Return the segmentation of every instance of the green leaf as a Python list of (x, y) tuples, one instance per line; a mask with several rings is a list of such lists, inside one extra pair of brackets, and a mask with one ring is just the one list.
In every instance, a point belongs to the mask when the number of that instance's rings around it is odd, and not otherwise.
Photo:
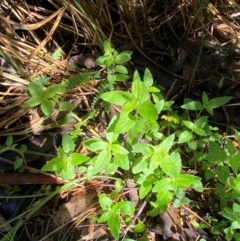
[(109, 217), (112, 213), (111, 209), (110, 211), (107, 211), (105, 212), (99, 217), (98, 222), (100, 223), (107, 222), (109, 218)]
[(227, 142), (227, 150), (229, 154), (230, 155), (234, 155), (236, 153), (236, 149), (233, 143), (228, 139)]
[(128, 114), (134, 110), (135, 110), (136, 106), (137, 106), (137, 102), (133, 100), (129, 101), (124, 105), (124, 106), (121, 111), (121, 115), (126, 115)]
[(127, 101), (131, 100), (131, 94), (124, 91), (112, 91), (110, 92), (106, 92), (100, 95), (100, 98), (107, 102), (112, 103), (116, 105), (120, 105), (120, 106), (125, 104)]
[(79, 153), (71, 153), (71, 155), (69, 157), (69, 162), (73, 165), (79, 165), (89, 160), (89, 157), (83, 155)]
[(152, 187), (152, 182), (150, 180), (146, 179), (142, 184), (140, 187), (139, 191), (139, 195), (140, 199), (142, 199), (151, 191)]
[(116, 65), (115, 68), (116, 71), (122, 74), (128, 74), (128, 71), (126, 67), (122, 65)]
[(131, 58), (131, 56), (132, 52), (128, 51), (130, 52), (125, 52), (127, 51), (123, 52), (117, 55), (115, 60), (116, 64), (123, 64), (128, 62)]
[(68, 102), (60, 102), (59, 105), (59, 111), (71, 111), (77, 107), (73, 104)]
[(141, 95), (142, 93), (143, 88), (143, 84), (140, 78), (138, 71), (135, 71), (134, 74), (132, 85), (132, 94), (134, 95), (135, 99), (138, 99), (142, 97)]
[(105, 212), (105, 210), (109, 210), (111, 207), (113, 202), (112, 201), (109, 197), (106, 196), (106, 194), (101, 194), (99, 197), (99, 202), (101, 207)]
[(43, 99), (39, 96), (36, 96), (32, 97), (23, 103), (22, 108), (34, 107), (40, 104), (41, 104), (42, 100)]
[(138, 158), (136, 158), (133, 164), (132, 170), (133, 174), (136, 174), (142, 172), (142, 171), (147, 169), (148, 165), (147, 161), (144, 159), (140, 157)]
[(104, 52), (108, 54), (111, 54), (114, 50), (111, 46), (110, 42), (105, 40), (104, 40), (103, 44)]
[(210, 100), (207, 106), (212, 109), (220, 107), (224, 105), (233, 98), (231, 96), (227, 96), (225, 97), (220, 97), (214, 98)]
[(129, 214), (133, 214), (135, 209), (134, 204), (130, 201), (121, 201), (117, 203), (116, 203), (112, 209), (112, 210), (116, 212), (119, 211), (120, 211), (120, 214), (123, 215)]
[(230, 176), (230, 172), (229, 167), (225, 166), (217, 166), (216, 171), (216, 175), (217, 173), (218, 178), (221, 182), (225, 183)]
[(151, 102), (147, 101), (144, 102), (139, 106), (137, 110), (139, 114), (143, 117), (148, 120), (155, 121), (158, 117), (158, 112), (156, 108)]
[(173, 134), (169, 136), (158, 145), (159, 146), (154, 147), (155, 151), (155, 152), (158, 156), (159, 154), (164, 157), (166, 156), (166, 155), (173, 146), (174, 138), (175, 138), (175, 134)]
[(168, 205), (171, 201), (173, 197), (173, 194), (169, 191), (164, 190), (160, 190), (157, 194), (157, 199), (156, 203), (160, 206), (164, 206)]
[(144, 232), (146, 228), (144, 224), (141, 222), (137, 223), (134, 227), (134, 233), (140, 233)]
[(197, 183), (201, 182), (201, 178), (200, 177), (189, 174), (181, 174), (176, 180), (175, 178), (175, 183), (179, 186), (183, 188), (185, 188), (195, 184), (199, 184)]
[(147, 68), (146, 68), (144, 73), (143, 80), (144, 83), (147, 88), (150, 88), (153, 84), (153, 78), (151, 73), (149, 69)]
[(85, 140), (83, 143), (86, 148), (91, 151), (95, 152), (101, 150), (103, 150), (107, 148), (107, 142), (104, 141), (98, 138), (90, 138), (92, 139)]
[(196, 110), (201, 110), (202, 108), (201, 102), (197, 101), (193, 101), (189, 102), (181, 106), (181, 108), (189, 110), (193, 110), (198, 111)]
[(233, 155), (230, 157), (229, 158), (229, 163), (234, 173), (237, 174), (239, 169), (239, 163), (240, 157), (240, 153), (239, 153), (235, 155)]
[(53, 158), (44, 165), (41, 169), (43, 171), (57, 171), (61, 169), (64, 165), (64, 159), (61, 157), (55, 157), (57, 158)]
[(140, 153), (146, 158), (153, 154), (153, 148), (150, 148), (153, 146), (147, 143), (136, 143), (138, 144), (134, 144), (132, 147), (132, 152), (135, 153)]
[(61, 89), (61, 85), (59, 84), (54, 84), (52, 85), (46, 89), (45, 93), (47, 98), (49, 98), (49, 99), (55, 96), (57, 92)]
[(95, 161), (94, 169), (93, 172), (94, 174), (97, 173), (101, 172), (111, 160), (111, 153), (108, 151), (106, 150), (104, 150), (100, 152), (97, 157)]
[(75, 150), (75, 146), (74, 142), (71, 138), (71, 136), (67, 134), (64, 134), (62, 140), (62, 147), (65, 153), (73, 152)]
[(126, 74), (116, 73), (115, 74), (115, 82), (120, 82), (121, 80), (121, 82), (126, 80), (129, 79), (130, 76)]
[(193, 130), (194, 126), (195, 127), (194, 123), (193, 123), (190, 121), (183, 120), (183, 124), (191, 130)]
[(120, 154), (128, 154), (129, 152), (129, 151), (120, 145), (118, 144), (112, 144), (111, 147), (112, 152)]
[(188, 142), (188, 145), (190, 149), (195, 150), (197, 149), (197, 143), (194, 139), (190, 139)]
[(108, 222), (108, 226), (110, 231), (112, 235), (115, 239), (118, 239), (119, 234), (120, 230), (120, 218), (114, 213), (109, 217)]
[(114, 130), (115, 132), (121, 134), (119, 133), (124, 133), (129, 131), (132, 127), (133, 128), (136, 122), (136, 117), (130, 114), (126, 115), (128, 114), (120, 114), (119, 119), (118, 119)]
[(12, 146), (13, 142), (13, 136), (11, 135), (9, 135), (6, 140), (5, 145), (8, 146)]
[(207, 135), (205, 131), (201, 128), (195, 126), (193, 129), (193, 133), (194, 132), (200, 136), (206, 136)]
[(55, 103), (53, 100), (49, 100), (44, 98), (42, 101), (41, 108), (41, 109), (46, 117), (50, 117), (52, 114), (54, 109)]
[(14, 170), (17, 170), (18, 169), (22, 166), (23, 162), (23, 158), (17, 158), (14, 162)]
[(178, 142), (179, 144), (187, 142), (191, 139), (192, 139), (192, 133), (191, 133), (188, 131), (184, 131), (180, 134)]
[(206, 160), (213, 162), (221, 162), (226, 161), (227, 157), (227, 155), (224, 150), (220, 147), (220, 145), (214, 142), (210, 141), (209, 144), (209, 153), (205, 156)]
[(42, 96), (43, 94), (43, 85), (39, 84), (34, 82), (35, 83), (31, 83), (28, 85), (28, 89), (30, 93), (33, 97), (36, 96)]
[(115, 157), (114, 162), (117, 166), (125, 170), (129, 170), (129, 160), (128, 155), (124, 154), (115, 153), (114, 156)]
[(177, 153), (171, 153), (171, 155), (160, 159), (160, 163), (159, 161), (160, 166), (164, 172), (166, 174), (173, 178), (175, 178), (179, 177), (182, 167), (181, 159), (179, 154)]
[(159, 191), (164, 190), (174, 190), (174, 188), (172, 184), (172, 179), (170, 178), (162, 178), (161, 180), (156, 182), (152, 190), (152, 192), (158, 193)]
[(195, 121), (195, 126), (196, 126), (200, 128), (204, 128), (208, 123), (208, 117), (206, 116), (202, 116)]
[(209, 99), (206, 93), (207, 92), (203, 92), (202, 97), (202, 102), (205, 107), (208, 103)]

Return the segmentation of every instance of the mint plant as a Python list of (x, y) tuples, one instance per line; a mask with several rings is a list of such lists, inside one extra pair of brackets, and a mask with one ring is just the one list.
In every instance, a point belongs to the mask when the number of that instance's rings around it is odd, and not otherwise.
[[(174, 110), (174, 101), (166, 101), (158, 96), (164, 96), (160, 89), (156, 87), (150, 71), (146, 68), (142, 80), (137, 70), (133, 75), (130, 91), (126, 91), (114, 88), (117, 83), (128, 78), (127, 68), (123, 65), (130, 60), (131, 52), (119, 53), (111, 47), (110, 42), (104, 41), (104, 55), (97, 59), (96, 63), (102, 67), (106, 68), (105, 81), (94, 101), (93, 108), (101, 99), (105, 106), (116, 105), (121, 110), (119, 115), (114, 116), (109, 123), (106, 131), (102, 137), (92, 137), (82, 142), (85, 148), (91, 153), (91, 157), (74, 152), (75, 146), (69, 135), (64, 135), (62, 145), (59, 149), (59, 156), (49, 161), (41, 170), (46, 171), (52, 171), (66, 179), (74, 179), (76, 171), (80, 171), (90, 179), (100, 176), (108, 178), (115, 178), (115, 173), (121, 173), (123, 177), (127, 174), (139, 189), (138, 194), (140, 200), (147, 200), (151, 209), (148, 214), (152, 216), (158, 215), (160, 211), (166, 211), (169, 204), (173, 202), (174, 207), (178, 208), (185, 204), (191, 204), (191, 200), (186, 194), (186, 190), (192, 189), (198, 192), (204, 192), (203, 183), (210, 180), (214, 188), (213, 197), (216, 201), (216, 207), (222, 215), (221, 221), (213, 217), (209, 217), (212, 227), (211, 231), (215, 234), (225, 233), (228, 240), (239, 238), (235, 231), (239, 229), (239, 218), (233, 213), (238, 213), (240, 177), (239, 170), (239, 154), (231, 141), (230, 137), (224, 137), (219, 131), (217, 127), (211, 126), (208, 114), (212, 116), (215, 109), (227, 103), (232, 98), (227, 96), (210, 99), (207, 94), (203, 92), (201, 101), (186, 98), (180, 110)], [(116, 183), (115, 188), (108, 197), (105, 193), (99, 196), (99, 202), (103, 212), (98, 221), (107, 223), (112, 236), (116, 239), (120, 237), (121, 225), (131, 224), (131, 216), (135, 213), (133, 203), (121, 199), (122, 186), (124, 182), (124, 178)], [(133, 228), (134, 232), (139, 233), (145, 231), (145, 226), (139, 221)], [(200, 176), (188, 172), (182, 167), (187, 164), (193, 170), (197, 165)]]
[(62, 147), (58, 147), (59, 156), (54, 158), (53, 158), (42, 167), (42, 171), (54, 171), (57, 176), (61, 176), (63, 180), (70, 179), (74, 179), (76, 175), (75, 168), (76, 166), (88, 161), (89, 158), (79, 153), (74, 152), (75, 148), (75, 146), (74, 142), (68, 134), (64, 134), (62, 140)]
[(31, 95), (31, 96), (22, 106), (22, 108), (36, 107), (36, 106), (40, 105), (42, 111), (46, 117), (50, 117), (52, 114), (54, 109), (57, 104), (59, 105), (58, 108), (59, 111), (70, 111), (74, 109), (75, 107), (74, 105), (66, 101), (61, 102), (60, 99), (61, 96), (60, 93), (62, 86), (61, 84), (53, 84), (46, 88), (44, 85), (45, 81), (40, 82), (34, 81), (28, 85), (28, 90)]

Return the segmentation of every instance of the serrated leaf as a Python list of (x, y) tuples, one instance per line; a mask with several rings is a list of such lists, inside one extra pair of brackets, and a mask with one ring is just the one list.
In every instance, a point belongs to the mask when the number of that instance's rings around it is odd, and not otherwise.
[(112, 201), (109, 197), (106, 196), (106, 194), (101, 194), (99, 197), (99, 201), (100, 205), (103, 210), (109, 210), (111, 207), (113, 202)]
[(189, 102), (181, 106), (181, 108), (189, 110), (196, 110), (194, 111), (200, 110), (202, 109), (202, 105), (201, 102), (197, 101), (193, 101)]
[(188, 131), (184, 131), (180, 134), (178, 142), (179, 144), (187, 142), (191, 139), (192, 139), (192, 133), (191, 133)]
[(230, 172), (229, 167), (225, 166), (217, 166), (216, 171), (216, 175), (217, 173), (218, 178), (221, 182), (225, 183), (230, 176)]
[(135, 110), (135, 109), (137, 105), (136, 101), (132, 100), (130, 101), (128, 101), (124, 106), (121, 111), (121, 115), (125, 115), (128, 114), (134, 110)]
[(46, 89), (45, 93), (47, 98), (51, 98), (56, 95), (57, 92), (61, 89), (61, 85), (59, 84), (54, 84), (52, 85)]
[(151, 191), (152, 187), (152, 183), (151, 181), (146, 179), (141, 185), (139, 191), (139, 195), (140, 199), (142, 199)]
[(143, 102), (140, 106), (139, 106), (137, 110), (140, 115), (146, 119), (152, 121), (156, 121), (156, 120), (158, 117), (158, 112), (154, 105), (150, 102), (148, 101)]
[(119, 213), (123, 215), (130, 214), (134, 213), (135, 208), (133, 203), (130, 201), (121, 201), (117, 203), (116, 203), (112, 209), (116, 212), (119, 211), (121, 212)]
[(42, 101), (41, 108), (41, 109), (46, 117), (50, 117), (52, 114), (54, 109), (55, 103), (53, 100), (49, 100), (44, 98)]
[(66, 134), (64, 134), (62, 140), (62, 147), (65, 153), (73, 152), (75, 149), (75, 144), (70, 135)]
[(111, 216), (112, 211), (108, 211), (104, 212), (98, 219), (99, 224), (100, 223), (107, 222), (109, 218), (110, 214)]
[(144, 73), (143, 80), (144, 83), (147, 88), (150, 88), (152, 86), (153, 82), (153, 78), (151, 73), (149, 69), (147, 68), (146, 68)]
[(185, 188), (200, 182), (201, 180), (201, 178), (200, 177), (189, 174), (182, 174), (176, 179), (175, 180), (176, 184), (181, 187), (184, 188)]
[(114, 157), (114, 163), (119, 167), (125, 170), (129, 170), (129, 162), (128, 155), (124, 154), (115, 153), (114, 155), (115, 159)]
[(130, 76), (126, 74), (116, 73), (115, 76), (115, 82), (125, 81), (125, 80), (129, 79)]
[(61, 102), (59, 105), (59, 111), (71, 111), (77, 107), (73, 104), (68, 102)]
[(206, 160), (213, 162), (221, 162), (226, 161), (227, 157), (227, 155), (224, 150), (220, 147), (220, 145), (214, 142), (210, 141), (209, 144), (209, 153), (205, 156)]
[(111, 147), (112, 152), (120, 154), (128, 154), (129, 152), (129, 151), (120, 145), (118, 144), (112, 144)]
[(42, 96), (43, 94), (43, 86), (40, 84), (33, 82), (35, 83), (31, 83), (28, 85), (28, 89), (30, 93), (33, 97), (36, 96)]
[(161, 158), (159, 163), (160, 165), (160, 166), (164, 172), (164, 173), (173, 178), (177, 178), (180, 174), (182, 167), (181, 159), (179, 154), (177, 153), (171, 153), (171, 155), (164, 158)]
[(57, 158), (53, 158), (44, 165), (41, 169), (43, 171), (57, 171), (61, 169), (64, 165), (64, 159), (61, 157), (55, 157)]
[(148, 162), (144, 159), (140, 157), (138, 158), (136, 158), (136, 160), (134, 162), (132, 169), (133, 174), (136, 174), (142, 172), (144, 169), (145, 171), (148, 165)]
[(97, 157), (94, 164), (94, 168), (93, 172), (94, 174), (97, 173), (101, 172), (111, 160), (111, 153), (109, 152), (110, 151), (104, 150), (100, 152)]
[(118, 119), (114, 130), (115, 132), (121, 134), (119, 133), (124, 133), (130, 130), (135, 125), (136, 121), (136, 117), (130, 114), (126, 115), (125, 113), (124, 115), (120, 114), (119, 119)]
[(152, 192), (156, 192), (156, 193), (162, 190), (174, 190), (172, 183), (172, 179), (170, 178), (162, 178), (161, 180), (156, 182), (152, 190)]
[(94, 152), (97, 151), (102, 150), (107, 148), (107, 142), (104, 141), (98, 138), (90, 138), (92, 139), (85, 140), (83, 143), (85, 147), (89, 150)]
[(138, 71), (135, 71), (134, 73), (132, 85), (132, 94), (134, 95), (135, 99), (137, 99), (141, 98), (142, 88), (143, 90), (143, 84), (140, 78)]
[(79, 165), (89, 160), (89, 157), (83, 155), (79, 153), (71, 153), (71, 155), (69, 157), (69, 162), (73, 165)]
[(158, 192), (157, 195), (157, 199), (156, 203), (160, 206), (164, 206), (170, 203), (173, 197), (173, 195), (170, 191), (162, 190)]
[(127, 101), (131, 100), (132, 97), (131, 94), (124, 91), (112, 91), (110, 92), (106, 92), (100, 95), (100, 98), (107, 102), (112, 103), (118, 105), (124, 105)]
[(126, 67), (122, 65), (116, 65), (115, 68), (116, 71), (122, 74), (128, 74), (128, 71)]
[(108, 54), (111, 54), (114, 50), (111, 46), (110, 42), (109, 42), (105, 40), (104, 40), (103, 44), (104, 52)]
[(119, 234), (120, 230), (120, 218), (115, 214), (113, 214), (109, 217), (108, 222), (108, 226), (110, 231), (112, 235), (115, 239), (118, 239)]
[(39, 96), (36, 96), (32, 97), (23, 103), (22, 108), (34, 107), (40, 104), (41, 104), (42, 100), (43, 99)]
[(121, 53), (117, 55), (115, 60), (116, 64), (124, 64), (128, 62), (131, 58), (131, 54), (124, 52)]

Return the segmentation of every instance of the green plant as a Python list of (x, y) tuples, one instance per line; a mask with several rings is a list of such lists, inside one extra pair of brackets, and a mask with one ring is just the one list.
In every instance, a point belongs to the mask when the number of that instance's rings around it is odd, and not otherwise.
[(45, 116), (49, 117), (52, 115), (54, 108), (58, 102), (59, 107), (59, 111), (70, 111), (74, 109), (75, 107), (74, 105), (66, 101), (62, 102), (59, 101), (60, 97), (60, 95), (59, 91), (61, 90), (62, 86), (61, 84), (53, 84), (46, 88), (43, 83), (46, 83), (46, 79), (41, 82), (34, 81), (28, 85), (28, 90), (31, 95), (31, 97), (21, 106), (24, 108), (34, 107), (40, 105), (41, 109), (43, 112)]
[[(219, 133), (219, 129), (210, 125), (209, 115), (213, 115), (215, 109), (227, 103), (232, 97), (219, 97), (211, 99), (203, 92), (201, 101), (186, 98), (179, 111), (173, 109), (174, 102), (165, 100), (158, 97), (164, 95), (155, 85), (150, 71), (146, 69), (142, 79), (137, 71), (134, 72), (131, 87), (131, 91), (114, 89), (115, 84), (127, 78), (127, 69), (124, 65), (130, 58), (131, 52), (119, 53), (113, 49), (109, 43), (104, 41), (104, 55), (98, 58), (96, 62), (107, 69), (106, 80), (94, 102), (93, 108), (100, 99), (105, 103), (116, 105), (121, 109), (120, 114), (112, 118), (108, 126), (104, 137), (94, 137), (86, 140), (82, 143), (91, 153), (92, 158), (74, 154), (74, 145), (70, 140), (70, 136), (66, 137), (59, 151), (59, 157), (50, 160), (41, 170), (54, 171), (65, 178), (74, 178), (74, 169), (79, 165), (79, 171), (86, 174), (89, 179), (99, 175), (111, 178), (116, 172), (128, 175), (139, 188), (139, 200), (147, 200), (151, 207), (149, 216), (158, 215), (160, 210), (166, 211), (168, 204), (172, 202), (175, 207), (179, 207), (184, 204), (190, 204), (191, 200), (186, 195), (186, 190), (193, 189), (198, 192), (203, 192), (203, 182), (211, 180), (215, 186), (214, 198), (219, 202), (218, 208), (222, 215), (222, 222), (211, 216), (212, 232), (218, 234), (225, 232), (227, 240), (238, 239), (238, 235), (233, 233), (239, 228), (239, 218), (233, 213), (238, 213), (239, 191), (239, 155), (229, 137), (225, 137)], [(98, 221), (107, 223), (114, 238), (119, 238), (121, 227), (131, 222), (131, 216), (134, 212), (133, 203), (120, 199), (121, 185), (115, 184), (116, 189), (108, 196), (104, 194), (100, 195), (99, 202), (103, 212)], [(182, 164), (186, 164), (193, 169), (197, 166), (200, 174), (204, 172), (204, 177), (191, 174), (185, 171)], [(143, 232), (146, 227), (139, 223), (132, 227), (134, 232)], [(71, 162), (73, 153), (75, 162)]]
[(87, 161), (88, 161), (89, 158), (79, 153), (75, 153), (74, 151), (75, 149), (75, 145), (73, 141), (70, 136), (71, 135), (65, 134), (64, 133), (62, 140), (62, 147), (58, 147), (59, 156), (54, 158), (53, 158), (42, 167), (42, 171), (54, 171), (57, 176), (61, 176), (63, 180), (70, 179), (74, 179), (76, 175), (75, 172), (75, 167)]

